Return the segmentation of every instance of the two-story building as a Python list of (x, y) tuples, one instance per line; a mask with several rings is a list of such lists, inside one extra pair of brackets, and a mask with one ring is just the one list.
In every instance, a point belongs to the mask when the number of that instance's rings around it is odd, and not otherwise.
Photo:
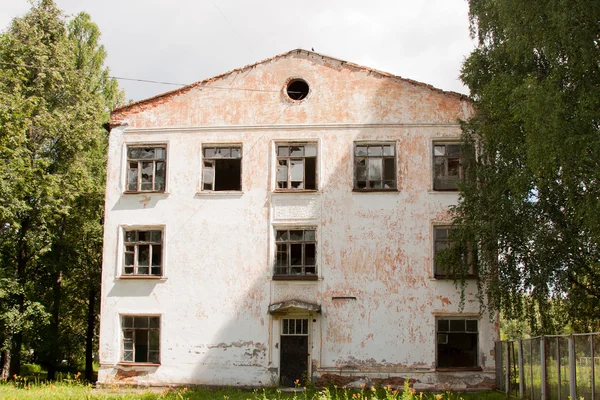
[(448, 246), (449, 207), (458, 202), (457, 181), (461, 179), (460, 120), (467, 120), (474, 112), (467, 97), (309, 51), (296, 50), (112, 111), (108, 163), (100, 340), (99, 383), (249, 385), (291, 384), (296, 378), (350, 385), (365, 382), (400, 385), (406, 377), (412, 379), (416, 388), (484, 388), (494, 384), (494, 341), (498, 336), (498, 324), (479, 314), (475, 278), (467, 283), (465, 307), (460, 309), (460, 291), (434, 265), (434, 251)]

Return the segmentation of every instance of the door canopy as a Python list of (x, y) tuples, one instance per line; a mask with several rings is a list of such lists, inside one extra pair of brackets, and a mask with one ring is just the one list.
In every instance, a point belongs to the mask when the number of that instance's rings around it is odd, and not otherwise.
[(310, 303), (298, 300), (289, 300), (287, 301), (271, 304), (268, 309), (269, 314), (283, 314), (292, 311), (304, 311), (320, 313), (321, 311), (321, 306), (317, 304)]

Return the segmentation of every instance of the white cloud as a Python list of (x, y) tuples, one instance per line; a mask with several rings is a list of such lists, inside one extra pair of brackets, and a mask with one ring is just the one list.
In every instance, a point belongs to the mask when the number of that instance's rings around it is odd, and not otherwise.
[[(69, 15), (85, 10), (99, 26), (108, 54), (107, 62), (113, 75), (126, 77), (185, 83), (191, 83), (296, 48), (315, 48), (317, 52), (434, 85), (443, 89), (465, 92), (466, 88), (457, 80), (461, 63), (474, 46), (468, 35), (467, 3), (463, 0), (323, 0), (306, 0), (302, 2), (263, 0), (250, 2), (230, 0), (174, 0), (169, 2), (162, 0), (54, 0)], [(170, 86), (121, 81), (129, 97), (137, 100), (175, 88)], [(29, 7), (27, 0), (12, 0), (0, 12), (0, 29), (4, 30), (12, 17), (25, 13)]]

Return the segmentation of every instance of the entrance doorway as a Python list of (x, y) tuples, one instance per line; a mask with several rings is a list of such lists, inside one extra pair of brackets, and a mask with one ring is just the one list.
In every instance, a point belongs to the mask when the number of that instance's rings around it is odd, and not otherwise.
[(297, 379), (302, 381), (308, 377), (308, 345), (309, 319), (297, 318), (285, 318), (280, 321), (282, 322), (280, 343), (281, 347), (280, 354), (280, 385), (294, 387)]

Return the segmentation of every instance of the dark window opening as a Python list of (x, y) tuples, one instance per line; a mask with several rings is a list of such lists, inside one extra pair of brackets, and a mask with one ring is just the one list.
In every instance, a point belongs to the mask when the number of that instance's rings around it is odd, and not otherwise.
[(129, 230), (125, 231), (124, 248), (124, 263), (123, 276), (162, 276), (162, 231), (158, 230)]
[(275, 275), (316, 275), (316, 233), (314, 229), (298, 229), (296, 230), (276, 230), (276, 256)]
[(123, 344), (122, 359), (123, 362), (160, 364), (160, 317), (134, 316), (123, 316), (122, 321)]
[[(437, 278), (445, 278), (450, 275), (450, 271), (445, 270), (437, 261), (438, 253), (446, 249), (453, 248), (458, 244), (450, 239), (452, 228), (451, 226), (434, 226), (434, 276)], [(476, 278), (476, 251), (473, 251), (472, 246), (467, 246), (467, 247), (462, 254), (462, 261), (468, 264), (467, 278)]]
[(306, 98), (309, 92), (309, 86), (307, 82), (301, 79), (297, 79), (289, 82), (286, 88), (286, 92), (288, 96), (293, 100), (302, 100)]
[(317, 149), (316, 144), (286, 144), (277, 146), (277, 190), (317, 190), (317, 178), (316, 174), (317, 164)]
[(203, 190), (214, 191), (241, 191), (242, 187), (241, 176), (242, 171), (241, 160), (241, 147), (205, 147), (203, 150), (204, 159), (203, 164)]
[(437, 319), (437, 368), (478, 368), (478, 320), (449, 319)]
[(433, 147), (434, 177), (434, 190), (447, 191), (453, 191), (458, 190), (458, 184), (463, 178), (463, 174), (461, 158), (462, 157), (460, 144), (443, 144), (435, 143)]
[(396, 190), (396, 166), (395, 145), (392, 143), (381, 143), (375, 144), (355, 143), (354, 183), (354, 190)]
[(127, 148), (127, 192), (144, 192), (146, 191), (165, 192), (166, 163), (166, 146), (152, 147), (132, 147)]

